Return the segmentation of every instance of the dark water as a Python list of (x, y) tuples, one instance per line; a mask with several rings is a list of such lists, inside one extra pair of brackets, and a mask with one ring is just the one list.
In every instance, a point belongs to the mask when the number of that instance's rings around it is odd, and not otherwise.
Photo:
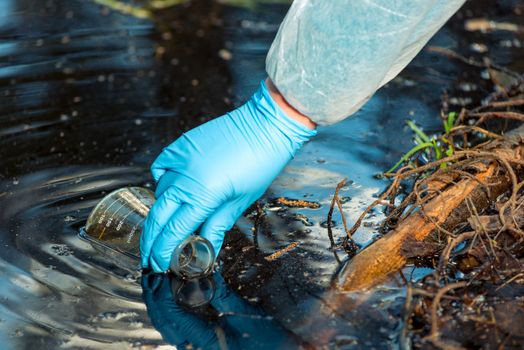
[[(264, 76), (264, 56), (286, 10), (286, 5), (261, 3), (257, 8), (229, 6), (210, 1), (194, 1), (189, 5), (170, 7), (144, 19), (114, 11), (87, 0), (0, 0), (0, 245), (0, 340), (3, 348), (24, 349), (88, 348), (95, 349), (147, 348), (165, 344), (148, 317), (134, 266), (112, 262), (76, 236), (93, 205), (107, 192), (126, 185), (153, 186), (147, 168), (161, 148), (183, 132), (245, 101)], [(330, 281), (339, 266), (323, 225), (335, 185), (346, 176), (351, 182), (341, 193), (348, 200), (343, 204), (348, 220), (353, 223), (361, 212), (388, 183), (372, 176), (390, 167), (413, 143), (403, 120), (414, 119), (427, 130), (439, 130), (438, 114), (443, 90), (449, 90), (451, 110), (475, 101), (494, 90), (485, 70), (429, 52), (422, 52), (399, 77), (386, 86), (353, 118), (321, 130), (272, 185), (261, 204), (281, 195), (320, 202), (321, 209), (279, 210), (269, 203), (263, 220), (249, 215), (241, 219), (223, 252), (222, 276), (227, 283), (222, 286), (245, 314), (232, 310), (210, 316), (207, 330), (233, 328), (226, 337), (247, 348), (269, 334), (258, 330), (270, 328), (293, 343), (306, 342), (319, 346), (354, 348), (365, 347), (396, 348), (402, 323), (403, 288), (399, 277), (367, 294), (336, 297), (328, 293)], [(515, 1), (474, 1), (453, 18), (430, 42), (479, 59), (486, 55), (498, 64), (523, 72), (523, 34), (508, 31), (468, 32), (464, 30), (465, 19), (484, 17), (501, 22), (522, 23), (524, 8)], [(381, 213), (375, 212), (355, 237), (362, 246), (372, 242)], [(299, 246), (270, 263), (264, 257), (295, 241)], [(409, 267), (403, 272), (415, 279), (428, 272), (424, 269)], [(335, 214), (335, 241), (344, 235), (339, 214)], [(234, 327), (249, 323), (245, 333)]]

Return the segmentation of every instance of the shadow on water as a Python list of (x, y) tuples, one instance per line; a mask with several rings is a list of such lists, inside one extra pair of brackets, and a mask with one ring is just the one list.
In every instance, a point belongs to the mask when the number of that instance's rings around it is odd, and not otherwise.
[[(1, 264), (0, 341), (9, 348), (132, 348), (147, 344), (165, 344), (148, 317), (136, 271), (132, 266), (118, 266), (76, 236), (95, 203), (111, 190), (128, 185), (153, 186), (147, 168), (162, 147), (187, 130), (245, 101), (264, 76), (264, 56), (287, 8), (283, 4), (262, 4), (254, 9), (224, 5), (210, 1), (195, 1), (157, 11), (153, 19), (138, 19), (85, 0), (0, 0), (0, 220)], [(397, 277), (368, 294), (342, 296), (329, 292), (330, 281), (338, 266), (323, 224), (336, 183), (348, 176), (350, 184), (342, 189), (345, 214), (351, 223), (388, 183), (372, 176), (392, 165), (412, 144), (403, 120), (411, 118), (428, 130), (437, 130), (441, 122), (437, 118), (444, 89), (450, 91), (450, 108), (457, 109), (491, 92), (493, 88), (483, 69), (428, 52), (422, 52), (399, 77), (387, 85), (353, 118), (320, 130), (318, 138), (307, 144), (260, 201), (260, 210), (246, 213), (228, 239), (222, 257), (220, 287), (235, 300), (233, 304), (272, 322), (258, 321), (224, 323), (217, 315), (200, 315), (196, 322), (213, 326), (215, 336), (222, 330), (228, 345), (235, 343), (244, 348), (261, 343), (256, 333), (261, 329), (277, 329), (287, 348), (296, 339), (318, 346), (389, 348), (397, 346), (404, 300), (403, 281)], [(522, 72), (522, 33), (464, 31), (464, 20), (484, 16), (518, 24), (521, 18), (514, 1), (478, 1), (459, 12), (429, 44), (451, 48), (467, 56), (488, 56), (497, 63)], [(382, 213), (373, 212), (355, 237), (363, 247), (373, 241)], [(319, 209), (298, 209), (275, 205), (273, 197), (302, 198), (320, 203)], [(428, 272), (423, 268), (406, 267), (405, 275), (416, 280)], [(333, 215), (335, 241), (344, 236), (340, 215)], [(292, 243), (297, 247), (269, 262), (267, 256)], [(193, 317), (184, 310), (183, 317)]]

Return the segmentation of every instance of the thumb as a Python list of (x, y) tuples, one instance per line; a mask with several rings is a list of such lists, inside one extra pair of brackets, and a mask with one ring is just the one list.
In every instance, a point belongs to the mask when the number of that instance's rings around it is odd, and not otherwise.
[(212, 245), (217, 256), (220, 251), (224, 238), (225, 232), (231, 229), (231, 228), (242, 214), (249, 206), (252, 203), (244, 198), (241, 197), (224, 203), (210, 216), (208, 218), (202, 227), (200, 235), (208, 240)]

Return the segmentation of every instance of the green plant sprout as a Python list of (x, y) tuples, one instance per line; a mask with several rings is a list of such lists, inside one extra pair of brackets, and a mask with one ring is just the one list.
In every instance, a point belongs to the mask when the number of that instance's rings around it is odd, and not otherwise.
[[(400, 160), (385, 173), (391, 173), (402, 164), (406, 162), (409, 162), (412, 156), (422, 151), (430, 157), (434, 156), (435, 160), (441, 160), (443, 154), (449, 157), (453, 155), (454, 149), (452, 142), (449, 139), (450, 134), (455, 124), (457, 114), (454, 112), (450, 112), (447, 117), (443, 122), (444, 134), (440, 136), (433, 135), (431, 137), (428, 135), (412, 121), (408, 119), (407, 124), (411, 130), (415, 133), (414, 137), (416, 145), (400, 158)], [(447, 163), (443, 163), (439, 166), (443, 169), (447, 167)]]

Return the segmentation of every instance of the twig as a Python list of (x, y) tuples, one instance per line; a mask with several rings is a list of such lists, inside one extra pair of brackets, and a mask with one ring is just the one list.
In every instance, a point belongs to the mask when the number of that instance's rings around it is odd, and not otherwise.
[[(373, 208), (381, 203), (389, 196), (396, 192), (401, 179), (401, 176), (396, 176), (393, 182), (383, 194), (366, 208), (349, 231), (348, 233), (351, 237), (360, 226), (362, 222), (365, 217)], [(412, 167), (407, 166), (398, 170), (395, 174), (401, 174), (405, 170)]]
[(438, 290), (432, 303), (431, 308), (431, 328), (430, 335), (426, 339), (432, 342), (435, 346), (440, 347), (441, 343), (440, 339), (438, 321), (438, 308), (440, 305), (440, 301), (445, 294), (450, 291), (454, 289), (462, 288), (462, 287), (466, 286), (467, 282), (456, 282), (447, 285)]
[(524, 277), (524, 272), (521, 272), (506, 281), (501, 285), (494, 290), (497, 291), (498, 291), (506, 286), (517, 279), (521, 277)]
[(265, 257), (265, 260), (268, 261), (273, 261), (277, 259), (283, 255), (284, 254), (292, 250), (298, 246), (299, 244), (299, 242), (292, 242), (292, 243), (270, 255)]
[(470, 117), (474, 117), (479, 118), (477, 122), (475, 123), (478, 125), (485, 121), (487, 119), (497, 118), (500, 119), (509, 119), (524, 122), (524, 114), (516, 112), (479, 112), (477, 113), (470, 113), (466, 116)]
[(348, 238), (352, 240), (352, 237), (348, 229), (346, 220), (342, 207), (342, 205), (338, 196), (336, 196), (335, 200), (338, 208), (340, 212), (342, 221), (343, 222), (343, 226)]
[(346, 185), (347, 179), (344, 179), (338, 183), (335, 189), (335, 191), (333, 197), (331, 201), (330, 208), (328, 212), (327, 219), (327, 224), (328, 236), (330, 240), (332, 249), (335, 245), (335, 244), (332, 233), (332, 217), (337, 197), (338, 199), (338, 194), (341, 188), (342, 188)]
[(467, 58), (449, 49), (443, 47), (433, 46), (428, 46), (427, 51), (443, 55), (452, 58), (457, 59), (469, 65), (481, 68), (493, 68), (500, 71), (519, 79), (520, 75), (519, 74), (510, 70), (506, 68), (495, 64), (490, 61), (484, 60), (484, 62), (477, 61), (472, 58)]
[(441, 273), (444, 269), (449, 259), (451, 253), (456, 246), (465, 240), (473, 238), (477, 233), (474, 231), (469, 231), (463, 233), (456, 237), (450, 239), (447, 245), (441, 254), (438, 267), (438, 272)]
[(412, 303), (413, 297), (413, 288), (409, 282), (406, 289), (406, 297), (404, 305), (404, 313), (402, 329), (400, 335), (399, 340), (399, 344), (401, 349), (410, 349), (410, 342), (408, 337), (409, 331), (409, 323), (413, 309)]
[(489, 137), (496, 139), (503, 139), (503, 136), (497, 134), (484, 129), (477, 126), (461, 125), (454, 127), (450, 130), (450, 134), (451, 133), (458, 131), (468, 131), (472, 130), (483, 134)]
[(479, 107), (473, 109), (472, 112), (478, 112), (478, 111), (487, 109), (492, 108), (499, 108), (517, 106), (524, 105), (524, 99), (515, 99), (513, 100), (504, 101), (496, 102), (492, 102), (483, 106), (479, 106)]

